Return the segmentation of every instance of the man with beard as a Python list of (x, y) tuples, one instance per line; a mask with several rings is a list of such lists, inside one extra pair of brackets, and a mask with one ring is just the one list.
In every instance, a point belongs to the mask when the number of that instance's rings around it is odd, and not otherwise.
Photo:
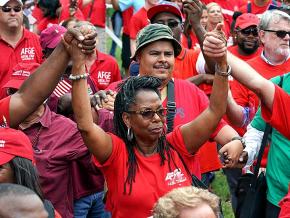
[(237, 18), (234, 33), (235, 40), (237, 41), (237, 45), (232, 46), (227, 49), (236, 56), (245, 61), (247, 61), (257, 56), (261, 53), (262, 48), (260, 47), (259, 46), (259, 40), (258, 31), (257, 27), (259, 23), (259, 18), (255, 15), (250, 13), (246, 13), (241, 15)]
[[(258, 27), (260, 40), (263, 46), (263, 50), (261, 55), (246, 62), (265, 78), (267, 79), (287, 73), (290, 68), (290, 59), (289, 61), (290, 53), (289, 47), (290, 35), (290, 16), (284, 12), (277, 10), (270, 11), (266, 11), (262, 16)], [(227, 116), (232, 124), (240, 126), (246, 126), (251, 120), (256, 112), (259, 105), (259, 99), (254, 93), (235, 81), (234, 82), (231, 87), (233, 98), (228, 101)]]

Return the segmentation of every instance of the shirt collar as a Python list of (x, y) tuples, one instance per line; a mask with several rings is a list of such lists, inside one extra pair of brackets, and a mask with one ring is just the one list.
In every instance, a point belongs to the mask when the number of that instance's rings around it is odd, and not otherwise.
[[(280, 64), (274, 64), (269, 61), (264, 54), (264, 49), (261, 53), (261, 58), (268, 64), (273, 66), (282, 65)], [(290, 54), (289, 54), (285, 61), (284, 60), (284, 64), (290, 57)]]
[(42, 126), (46, 128), (49, 128), (51, 124), (51, 112), (48, 106), (46, 105), (44, 105), (45, 109), (43, 114), (44, 115), (40, 116), (39, 120), (35, 122), (28, 125), (22, 124), (19, 125), (19, 127), (22, 131), (23, 130), (27, 129), (36, 124), (40, 124)]

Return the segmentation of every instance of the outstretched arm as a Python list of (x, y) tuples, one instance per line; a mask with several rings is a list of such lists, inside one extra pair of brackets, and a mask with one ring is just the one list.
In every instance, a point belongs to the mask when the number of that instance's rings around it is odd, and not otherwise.
[[(87, 79), (78, 79), (72, 81), (72, 104), (77, 125), (85, 144), (98, 161), (102, 164), (108, 159), (112, 152), (112, 141), (110, 136), (106, 133), (98, 126), (94, 124), (91, 112), (91, 106), (89, 97), (88, 92)], [(73, 63), (72, 74), (74, 76), (82, 75), (87, 71), (85, 66), (89, 59), (93, 59), (95, 57), (87, 56), (80, 52), (78, 48), (75, 46), (70, 48), (70, 53), (72, 56)]]
[[(182, 126), (181, 130), (185, 144), (189, 152), (192, 153), (196, 152), (199, 148), (205, 141), (209, 139), (210, 135), (213, 133), (225, 112), (226, 110), (226, 102), (228, 90), (228, 76), (219, 72), (227, 72), (228, 67), (226, 59), (226, 49), (224, 49), (220, 57), (216, 59), (217, 63), (217, 68), (214, 79), (213, 86), (213, 90), (210, 98), (210, 102), (208, 108), (203, 112), (194, 120)], [(219, 24), (215, 31), (218, 36), (220, 36), (219, 42), (224, 45), (226, 42), (224, 35), (219, 32), (221, 32), (222, 24)]]
[[(66, 50), (61, 42), (56, 48), (49, 58), (28, 78), (20, 88), (18, 92), (11, 96), (9, 108), (10, 118), (10, 127), (16, 127), (31, 113), (41, 104), (47, 99), (56, 86), (69, 61), (70, 57)], [(67, 31), (64, 36), (64, 40), (69, 44), (74, 39), (78, 40), (79, 45), (84, 53), (91, 53), (94, 51), (95, 43), (95, 39), (96, 33), (87, 34), (85, 36), (76, 28)]]
[(245, 62), (236, 57), (229, 52), (228, 53), (228, 63), (231, 65), (233, 72), (232, 74), (234, 78), (246, 87), (255, 93), (261, 100), (266, 107), (271, 111), (272, 107), (275, 90), (274, 84), (270, 81), (266, 79), (263, 77), (258, 73), (249, 65)]

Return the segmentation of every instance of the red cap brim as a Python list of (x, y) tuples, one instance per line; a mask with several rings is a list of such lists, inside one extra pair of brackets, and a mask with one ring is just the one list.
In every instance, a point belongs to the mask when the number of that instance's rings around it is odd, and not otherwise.
[(6, 164), (7, 163), (15, 157), (14, 155), (8, 154), (4, 152), (0, 152), (0, 165)]
[(10, 88), (19, 89), (23, 83), (25, 81), (23, 80), (11, 79), (13, 80), (9, 80), (3, 87), (4, 88)]

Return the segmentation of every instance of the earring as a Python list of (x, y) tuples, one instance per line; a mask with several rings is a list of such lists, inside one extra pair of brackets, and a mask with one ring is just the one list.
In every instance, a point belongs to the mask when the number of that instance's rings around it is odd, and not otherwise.
[(163, 126), (163, 131), (165, 136), (167, 133), (168, 127), (167, 129), (167, 125), (166, 122)]
[(133, 140), (134, 134), (133, 136), (133, 131), (130, 130), (132, 129), (128, 127), (127, 132), (127, 140), (131, 142)]

